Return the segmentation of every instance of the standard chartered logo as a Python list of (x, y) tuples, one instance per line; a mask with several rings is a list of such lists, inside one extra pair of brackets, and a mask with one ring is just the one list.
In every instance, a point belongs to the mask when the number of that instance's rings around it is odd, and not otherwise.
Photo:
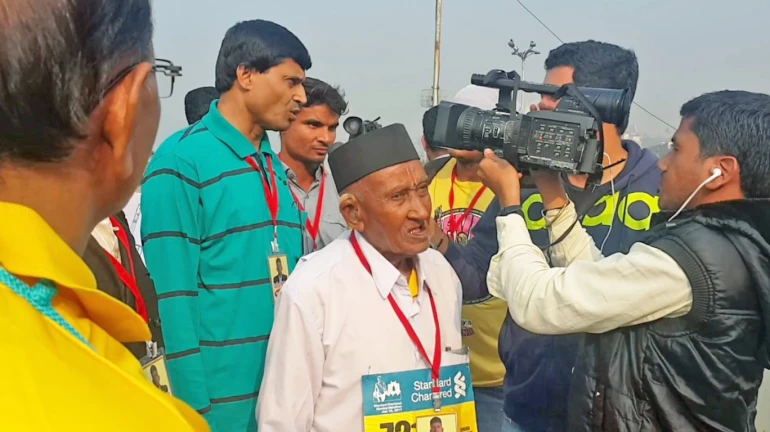
[(454, 398), (459, 399), (466, 396), (466, 388), (467, 390), (466, 378), (459, 370), (454, 377)]

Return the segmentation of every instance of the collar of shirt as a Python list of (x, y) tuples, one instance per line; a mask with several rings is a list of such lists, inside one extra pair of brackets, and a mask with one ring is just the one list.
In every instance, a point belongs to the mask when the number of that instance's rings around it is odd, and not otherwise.
[[(356, 233), (350, 235), (356, 235), (364, 255), (369, 262), (372, 272), (373, 278), (379, 292), (384, 300), (390, 294), (394, 287), (398, 286), (408, 290), (408, 280), (383, 256), (370, 244), (366, 240), (362, 235)], [(426, 277), (425, 272), (421, 265), (421, 261), (419, 255), (415, 257), (419, 282), (420, 292), (424, 291)]]
[(119, 261), (121, 259), (120, 254), (120, 249), (117, 237), (113, 226), (109, 218), (100, 221), (92, 232), (92, 234), (101, 247)]
[[(202, 122), (213, 135), (226, 145), (241, 159), (245, 159), (250, 156), (254, 156), (257, 152), (255, 147), (252, 142), (223, 117), (217, 108), (218, 100), (212, 102), (208, 115), (203, 116)], [(260, 144), (260, 153), (271, 156), (276, 160), (275, 155), (271, 148), (267, 132), (264, 132)]]
[[(282, 161), (285, 172), (287, 179), (296, 184), (296, 175), (292, 169)], [(322, 173), (323, 173), (325, 169), (325, 165), (322, 163), (318, 168), (315, 173), (315, 180), (313, 185), (315, 186), (316, 183), (320, 183), (322, 177)], [(327, 178), (329, 174), (327, 171)], [(326, 187), (328, 188), (328, 183)]]
[(97, 289), (95, 277), (82, 259), (59, 237), (41, 216), (31, 209), (20, 205), (0, 202), (0, 220), (4, 221), (0, 227), (0, 262), (7, 271), (19, 277), (31, 279), (45, 279), (53, 281), (59, 288), (72, 292), (78, 299), (91, 320), (119, 341), (142, 341), (151, 339), (149, 328), (138, 315), (128, 306)]

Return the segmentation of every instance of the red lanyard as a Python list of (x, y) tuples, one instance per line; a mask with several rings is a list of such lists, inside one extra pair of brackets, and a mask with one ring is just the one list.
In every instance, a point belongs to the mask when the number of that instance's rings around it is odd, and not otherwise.
[[(319, 191), (319, 196), (317, 200), (314, 220), (311, 224), (309, 217), (306, 221), (306, 227), (313, 241), (313, 250), (317, 249), (316, 239), (320, 231), (320, 226), (323, 203), (324, 203), (325, 179), (325, 171), (320, 167), (322, 173)], [(290, 186), (290, 190), (294, 199), (301, 211), (305, 211), (304, 207)]]
[(124, 285), (127, 286), (134, 296), (136, 303), (136, 311), (143, 319), (147, 324), (149, 322), (147, 308), (137, 282), (131, 248), (135, 247), (129, 243), (128, 237), (126, 232), (120, 225), (115, 217), (109, 218), (117, 238), (122, 245), (127, 255), (130, 268), (130, 274), (122, 263), (106, 250), (104, 251), (110, 260), (119, 278)]
[[(433, 360), (431, 361), (427, 354), (423, 345), (409, 321), (401, 310), (393, 296), (392, 293), (388, 295), (388, 299), (392, 308), (405, 329), (408, 335), (417, 348), (424, 360), (430, 366), (433, 383), (432, 393), (433, 391), (434, 407), (439, 399), (440, 391), (439, 382), (442, 352), (441, 351), (441, 340), (439, 322), (435, 302), (431, 290), (427, 289), (429, 296), (436, 330), (434, 352)], [(362, 265), (372, 275), (371, 267), (363, 253), (357, 239), (354, 231), (350, 236), (350, 242)]]
[(272, 164), (272, 158), (268, 157), (266, 158), (269, 172), (271, 177), (269, 185), (266, 177), (253, 156), (248, 156), (246, 161), (253, 169), (259, 173), (262, 180), (264, 192), (274, 228), (274, 234), (277, 239), (277, 218), (279, 206), (279, 198), (277, 190), (277, 185)]
[(450, 188), (448, 200), (450, 209), (449, 214), (448, 235), (454, 242), (457, 232), (461, 229), (463, 224), (470, 213), (474, 208), (480, 198), (486, 190), (486, 186), (482, 186), (475, 195), (459, 219), (453, 215), (454, 201), (454, 187), (457, 176), (457, 169), (455, 165), (452, 171)]

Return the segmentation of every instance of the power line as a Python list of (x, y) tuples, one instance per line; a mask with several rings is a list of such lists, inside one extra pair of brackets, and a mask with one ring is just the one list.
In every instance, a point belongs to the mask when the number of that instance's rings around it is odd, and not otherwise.
[(553, 31), (541, 20), (532, 12), (519, 0), (516, 1), (535, 19), (547, 30), (558, 40), (563, 44), (566, 43)]
[[(565, 42), (552, 30), (539, 18), (530, 10), (523, 4), (521, 0), (516, 0), (519, 5), (524, 9), (561, 43), (564, 44)], [(662, 123), (672, 129), (676, 130), (677, 128), (673, 126), (658, 116), (654, 114), (649, 110), (645, 108), (635, 101), (632, 103), (649, 115)]]

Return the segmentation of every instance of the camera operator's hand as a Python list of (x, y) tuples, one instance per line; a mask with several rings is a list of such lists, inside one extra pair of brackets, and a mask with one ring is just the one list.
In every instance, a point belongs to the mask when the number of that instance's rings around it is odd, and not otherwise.
[(561, 175), (556, 171), (545, 169), (531, 170), (531, 172), (534, 182), (542, 197), (545, 210), (560, 209), (566, 206), (569, 202)]
[(484, 152), (484, 158), (479, 163), (479, 176), (483, 184), (489, 188), (494, 193), (498, 199), (502, 208), (521, 204), (521, 199), (520, 184), (521, 174), (507, 161), (496, 156), (492, 150), (488, 149)]

